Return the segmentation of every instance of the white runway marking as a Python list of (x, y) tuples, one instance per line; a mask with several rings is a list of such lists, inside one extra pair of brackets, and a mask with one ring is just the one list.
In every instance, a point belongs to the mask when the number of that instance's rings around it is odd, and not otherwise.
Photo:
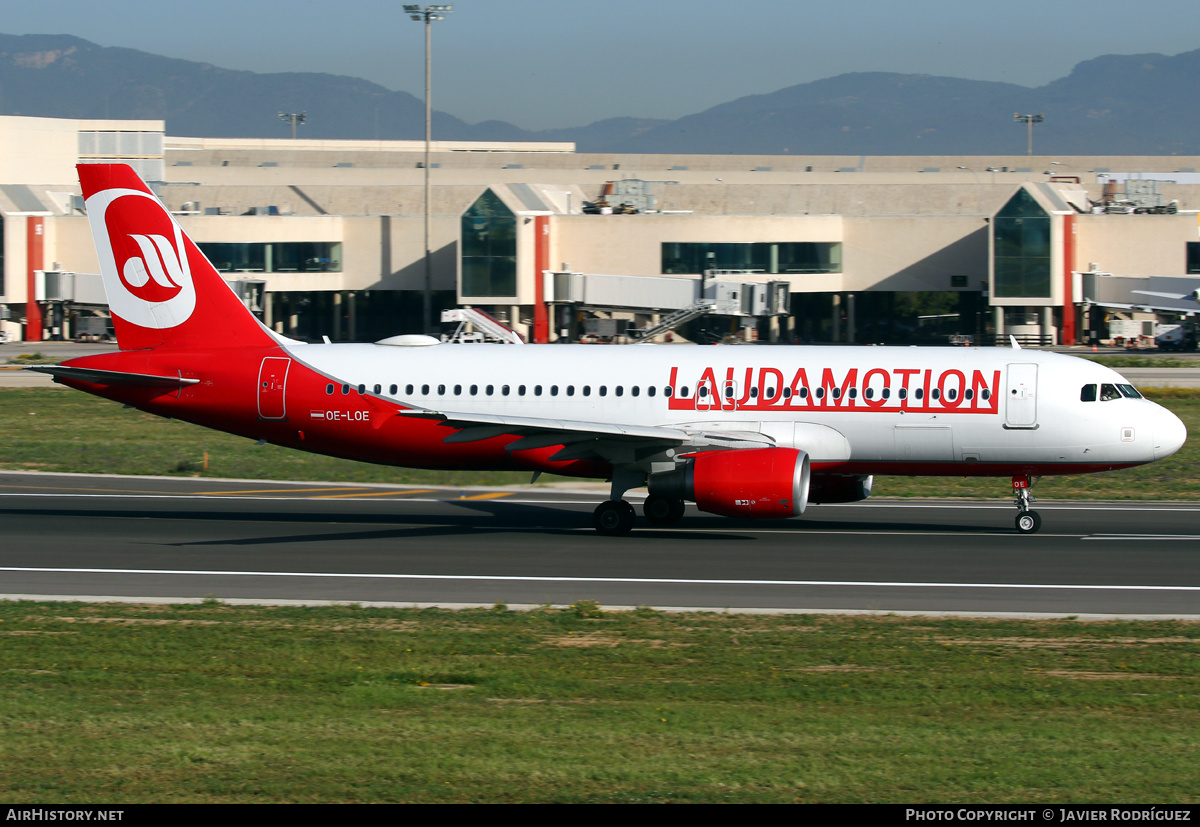
[(571, 582), (594, 583), (734, 586), (816, 586), (839, 587), (998, 589), (1129, 591), (1200, 592), (1200, 586), (1049, 584), (864, 581), (651, 578), (564, 576), (443, 575), (433, 574), (287, 572), (218, 570), (116, 569), (63, 567), (0, 567), (0, 572), (27, 573), (197, 576), (278, 577), (353, 579), (506, 582)]

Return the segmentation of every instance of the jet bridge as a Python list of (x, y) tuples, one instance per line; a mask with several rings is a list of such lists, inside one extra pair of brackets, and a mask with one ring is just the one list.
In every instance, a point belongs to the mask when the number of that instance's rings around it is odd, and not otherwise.
[(571, 271), (544, 271), (544, 296), (547, 304), (589, 312), (664, 314), (657, 322), (631, 333), (634, 341), (643, 341), (674, 329), (687, 322), (706, 314), (752, 318), (785, 315), (789, 312), (789, 286), (787, 282), (756, 278), (756, 272), (723, 270), (706, 273), (704, 278), (630, 276), (582, 273)]

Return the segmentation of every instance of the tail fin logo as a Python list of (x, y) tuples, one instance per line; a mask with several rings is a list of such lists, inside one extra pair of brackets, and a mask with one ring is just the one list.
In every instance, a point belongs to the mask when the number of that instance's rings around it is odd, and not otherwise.
[(127, 258), (121, 270), (122, 281), (131, 293), (145, 301), (154, 302), (168, 301), (181, 291), (183, 279), (183, 262), (169, 240), (162, 235), (129, 234), (130, 238), (138, 245), (141, 255)]
[(90, 221), (98, 222), (103, 232), (94, 233), (105, 287), (112, 312), (126, 321), (145, 328), (160, 329), (172, 328), (182, 324), (190, 318), (196, 306), (196, 293), (182, 230), (173, 218), (153, 195), (133, 189), (113, 188), (94, 193), (86, 202)]

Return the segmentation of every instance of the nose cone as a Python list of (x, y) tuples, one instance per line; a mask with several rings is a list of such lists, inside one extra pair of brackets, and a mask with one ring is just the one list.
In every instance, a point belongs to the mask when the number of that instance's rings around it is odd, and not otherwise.
[(1187, 436), (1186, 426), (1178, 417), (1164, 408), (1160, 408), (1158, 417), (1155, 423), (1153, 453), (1156, 460), (1161, 459), (1177, 452), (1183, 445)]

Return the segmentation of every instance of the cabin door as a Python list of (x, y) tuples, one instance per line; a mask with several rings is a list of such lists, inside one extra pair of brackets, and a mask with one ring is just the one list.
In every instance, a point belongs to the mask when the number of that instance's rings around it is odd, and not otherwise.
[(279, 420), (286, 418), (285, 395), (286, 381), (291, 362), (289, 358), (277, 357), (265, 357), (262, 361), (260, 368), (258, 390), (258, 411), (260, 419)]
[(1007, 365), (1005, 399), (1005, 423), (1007, 427), (1033, 429), (1037, 427), (1036, 409), (1037, 381), (1037, 364), (1018, 363)]

